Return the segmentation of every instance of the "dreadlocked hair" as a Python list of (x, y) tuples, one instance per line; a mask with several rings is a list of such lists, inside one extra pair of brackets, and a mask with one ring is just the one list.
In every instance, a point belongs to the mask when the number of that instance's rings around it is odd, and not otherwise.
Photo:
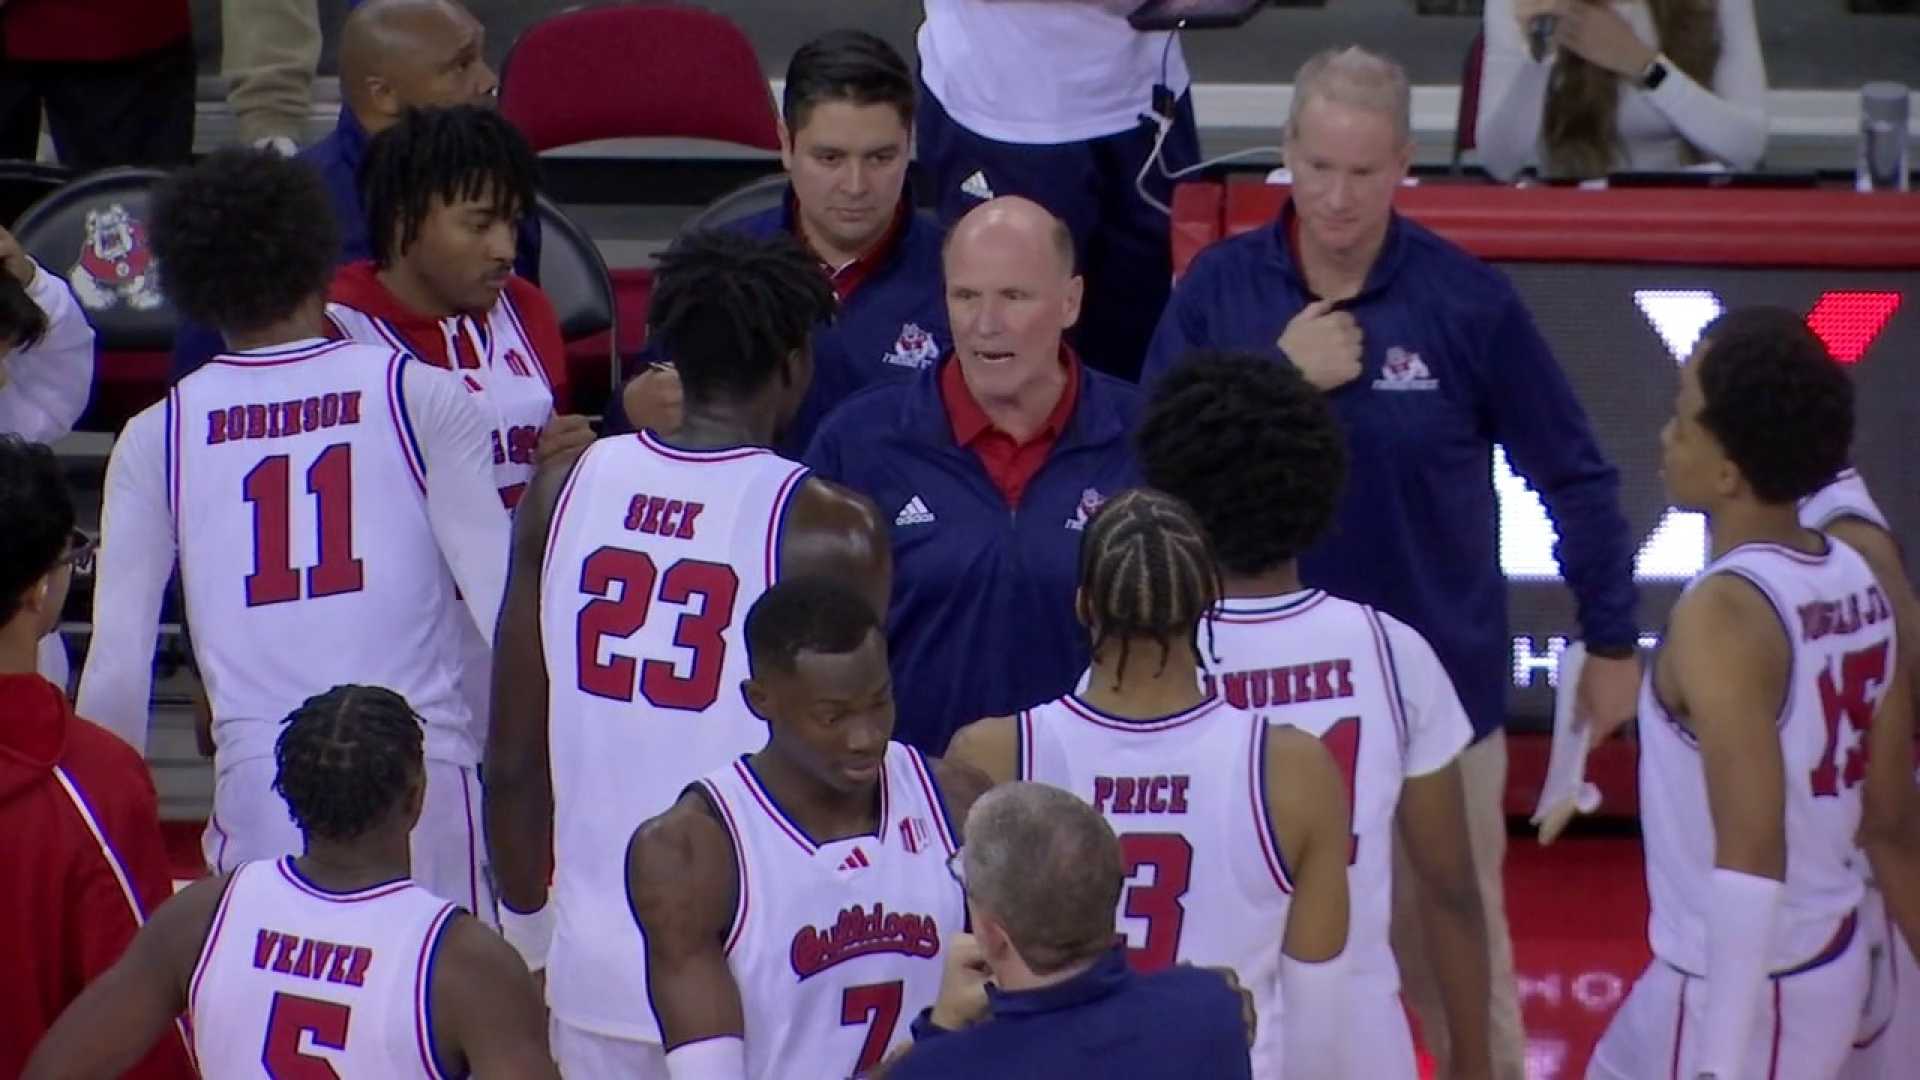
[(814, 258), (789, 236), (751, 237), (735, 231), (710, 229), (687, 232), (659, 258), (648, 316), (649, 333), (676, 367), (689, 400), (745, 399), (763, 388), (791, 353), (807, 346), (813, 326), (831, 319), (837, 308), (837, 296)]
[(375, 264), (384, 270), (417, 239), (435, 198), (446, 204), (487, 199), (495, 216), (514, 220), (533, 210), (536, 199), (537, 157), (515, 127), (494, 109), (465, 105), (450, 108), (409, 108), (397, 123), (373, 138), (357, 177)]
[(1086, 527), (1080, 550), (1079, 580), (1094, 636), (1091, 649), (1096, 656), (1108, 640), (1119, 640), (1121, 651), (1115, 679), (1123, 677), (1130, 644), (1137, 639), (1153, 639), (1161, 648), (1161, 671), (1166, 667), (1175, 635), (1185, 636), (1197, 656), (1199, 627), (1222, 593), (1219, 574), (1209, 542), (1191, 510), (1172, 496), (1148, 488), (1128, 489), (1105, 504)]
[(293, 820), (307, 836), (338, 842), (352, 841), (386, 820), (406, 795), (410, 782), (424, 769), (422, 720), (400, 695), (386, 688), (346, 684), (309, 698), (289, 715), (277, 741), (275, 790), (285, 800)]

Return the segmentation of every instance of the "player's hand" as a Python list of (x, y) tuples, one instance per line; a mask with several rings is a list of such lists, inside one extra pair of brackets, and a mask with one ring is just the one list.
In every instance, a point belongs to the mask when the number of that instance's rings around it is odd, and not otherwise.
[(672, 435), (682, 423), (683, 393), (679, 374), (672, 365), (650, 364), (644, 371), (628, 382), (622, 393), (622, 407), (634, 430), (650, 430), (663, 435)]
[(985, 1018), (988, 1012), (986, 987), (992, 976), (982, 947), (973, 935), (963, 932), (951, 935), (946, 941), (946, 955), (939, 992), (930, 1017), (933, 1023), (946, 1030), (955, 1031), (969, 1027)]
[(37, 271), (35, 265), (15, 238), (4, 229), (0, 229), (0, 267), (23, 286), (31, 285)]
[(1565, 6), (1555, 30), (1555, 41), (1562, 47), (1598, 66), (1626, 78), (1637, 80), (1658, 54), (1657, 49), (1641, 40), (1630, 24), (1607, 4), (1573, 3)]
[(1575, 725), (1591, 725), (1590, 746), (1597, 746), (1612, 736), (1636, 716), (1642, 670), (1638, 650), (1632, 655), (1618, 659), (1587, 655), (1576, 690)]
[(1361, 372), (1363, 333), (1349, 312), (1334, 310), (1332, 301), (1320, 300), (1308, 305), (1291, 320), (1277, 341), (1278, 347), (1313, 386), (1323, 391), (1330, 391), (1358, 377)]
[(575, 414), (555, 415), (542, 431), (535, 450), (535, 465), (539, 466), (556, 457), (582, 448), (592, 443), (597, 437), (589, 417)]

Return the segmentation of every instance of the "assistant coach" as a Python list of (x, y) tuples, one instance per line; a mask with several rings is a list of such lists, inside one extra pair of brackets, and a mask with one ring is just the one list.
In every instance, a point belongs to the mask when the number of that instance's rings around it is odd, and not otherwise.
[(948, 238), (943, 263), (954, 352), (910, 381), (877, 385), (850, 398), (824, 420), (805, 458), (822, 475), (866, 494), (890, 520), (894, 572), (888, 630), (897, 714), (896, 739), (939, 754), (955, 729), (982, 717), (1012, 713), (1070, 691), (1087, 665), (1086, 637), (1074, 614), (1078, 551), (1084, 525), (1103, 500), (1139, 480), (1129, 439), (1140, 406), (1136, 389), (1085, 365), (1062, 341), (1081, 311), (1082, 281), (1074, 272), (1072, 238), (1061, 221), (1027, 199), (1010, 197), (987, 202), (961, 218)]
[[(1580, 629), (1591, 656), (1577, 692), (1586, 715), (1613, 721), (1633, 714), (1638, 683), (1631, 542), (1618, 501), (1618, 473), (1595, 444), (1586, 416), (1518, 295), (1500, 273), (1391, 209), (1412, 157), (1408, 83), (1398, 64), (1357, 49), (1321, 53), (1297, 76), (1285, 151), (1294, 189), (1277, 222), (1202, 251), (1175, 291), (1150, 350), (1145, 378), (1156, 378), (1196, 346), (1261, 350), (1300, 369), (1333, 403), (1350, 440), (1351, 478), (1332, 531), (1300, 561), (1304, 582), (1396, 615), (1431, 641), (1476, 728), (1476, 742), (1460, 756), (1472, 846), (1489, 931), (1495, 1077), (1522, 1077), (1524, 1046), (1501, 890), (1508, 656), (1506, 584), (1499, 563), (1491, 454), (1497, 442), (1543, 500), (1558, 529), (1557, 559), (1578, 601)], [(1396, 908), (1394, 935), (1405, 989), (1445, 1075), (1444, 1028), (1414, 920)]]

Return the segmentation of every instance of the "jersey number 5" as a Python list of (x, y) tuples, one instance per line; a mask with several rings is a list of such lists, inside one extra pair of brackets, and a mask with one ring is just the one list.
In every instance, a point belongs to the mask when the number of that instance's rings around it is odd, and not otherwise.
[(338, 1080), (340, 1075), (328, 1060), (302, 1051), (303, 1036), (311, 1036), (312, 1045), (344, 1052), (351, 1011), (347, 1005), (277, 992), (271, 1002), (262, 1061), (266, 1074), (274, 1080)]
[[(1128, 946), (1128, 960), (1136, 971), (1151, 972), (1171, 966), (1176, 961), (1185, 915), (1182, 900), (1190, 885), (1193, 850), (1187, 838), (1180, 833), (1136, 833), (1119, 836), (1126, 886), (1122, 901), (1123, 916), (1146, 921), (1145, 938), (1139, 946)], [(1135, 884), (1135, 878), (1143, 868), (1151, 871), (1151, 881)]]
[[(253, 607), (296, 601), (302, 597), (302, 576), (292, 565), (290, 510), (290, 458), (283, 454), (264, 458), (244, 477), (242, 498), (253, 505), (254, 569), (245, 579), (246, 606)], [(305, 596), (315, 598), (361, 591), (364, 583), (364, 563), (353, 555), (351, 444), (339, 443), (325, 448), (306, 471), (305, 490), (317, 499), (316, 525), (319, 562), (305, 570)]]
[[(1867, 759), (1865, 740), (1876, 710), (1876, 702), (1868, 698), (1873, 689), (1884, 687), (1888, 674), (1888, 645), (1884, 641), (1870, 648), (1845, 654), (1837, 664), (1839, 680), (1836, 684), (1834, 664), (1820, 671), (1817, 684), (1826, 730), (1826, 744), (1819, 763), (1809, 775), (1815, 797), (1837, 797), (1843, 788), (1853, 788), (1865, 779)], [(1858, 734), (1847, 742), (1842, 761), (1842, 726)]]
[[(703, 712), (717, 701), (725, 658), (724, 631), (731, 625), (739, 583), (736, 572), (727, 564), (691, 559), (677, 560), (661, 575), (648, 554), (611, 546), (598, 548), (582, 564), (580, 591), (596, 598), (582, 607), (576, 622), (578, 686), (585, 692), (616, 701), (632, 702), (637, 688), (654, 707)], [(646, 624), (657, 582), (660, 601), (685, 607), (698, 595), (699, 608), (686, 610), (676, 621), (672, 643), (693, 653), (691, 669), (685, 677), (676, 673), (673, 662), (650, 658), (639, 664), (631, 657), (614, 654), (601, 660), (602, 638), (629, 638)]]

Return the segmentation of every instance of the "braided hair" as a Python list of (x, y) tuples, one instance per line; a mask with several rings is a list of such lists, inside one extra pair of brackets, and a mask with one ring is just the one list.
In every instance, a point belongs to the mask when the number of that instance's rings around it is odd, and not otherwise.
[(307, 836), (337, 842), (352, 841), (384, 822), (406, 796), (410, 783), (424, 770), (422, 720), (399, 694), (385, 688), (347, 684), (309, 698), (288, 717), (276, 745), (275, 791), (285, 800), (293, 820)]
[(787, 234), (753, 238), (735, 231), (707, 229), (687, 233), (659, 257), (648, 317), (649, 333), (676, 367), (690, 400), (745, 399), (764, 387), (790, 353), (807, 345), (813, 327), (833, 317), (838, 299), (815, 259)]
[(1161, 671), (1166, 667), (1175, 635), (1185, 636), (1198, 655), (1198, 628), (1223, 592), (1210, 544), (1190, 509), (1169, 494), (1136, 487), (1107, 502), (1088, 525), (1081, 543), (1079, 577), (1094, 635), (1091, 650), (1096, 655), (1109, 639), (1122, 644), (1116, 678), (1123, 677), (1130, 643), (1137, 638), (1152, 638), (1161, 646)]
[(499, 218), (516, 219), (533, 211), (536, 199), (537, 158), (515, 127), (494, 109), (465, 105), (452, 107), (408, 109), (396, 124), (373, 138), (357, 177), (375, 264), (384, 269), (418, 239), (433, 200), (447, 204), (490, 197), (492, 210)]

